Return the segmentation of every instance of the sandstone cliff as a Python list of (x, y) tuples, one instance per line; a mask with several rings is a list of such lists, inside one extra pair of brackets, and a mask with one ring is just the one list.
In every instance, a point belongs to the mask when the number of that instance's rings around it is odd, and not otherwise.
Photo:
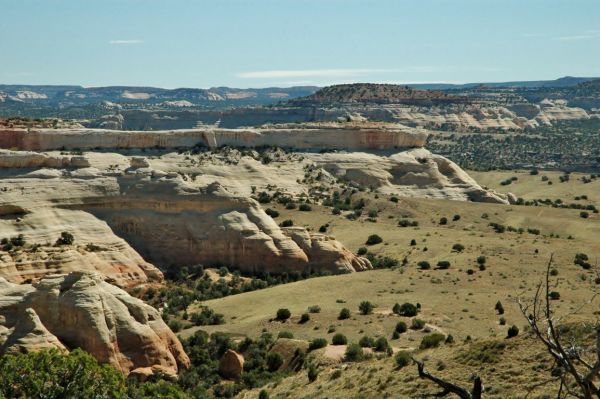
[(37, 350), (55, 347), (64, 350), (80, 348), (92, 354), (100, 362), (110, 364), (126, 374), (147, 368), (174, 376), (180, 368), (189, 367), (189, 360), (177, 338), (162, 320), (157, 310), (103, 280), (99, 274), (76, 272), (70, 274), (47, 276), (34, 285), (14, 285), (0, 277), (0, 353)]
[(66, 149), (132, 149), (173, 148), (190, 148), (198, 145), (210, 148), (225, 146), (248, 147), (274, 146), (298, 149), (378, 150), (390, 150), (406, 148), (423, 147), (427, 138), (427, 133), (423, 130), (394, 125), (370, 124), (351, 125), (343, 123), (328, 124), (299, 127), (274, 127), (238, 129), (205, 128), (167, 131), (126, 131), (95, 129), (0, 129), (0, 148), (39, 151)]

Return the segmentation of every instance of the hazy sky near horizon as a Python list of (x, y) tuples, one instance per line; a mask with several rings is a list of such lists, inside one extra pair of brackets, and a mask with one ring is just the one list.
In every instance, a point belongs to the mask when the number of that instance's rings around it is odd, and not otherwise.
[(319, 85), (347, 82), (449, 82), (454, 83), (552, 79), (564, 76), (600, 76), (600, 0), (204, 0), (0, 0), (0, 84), (71, 84), (87, 86), (123, 85), (206, 88), (215, 86), (248, 87)]

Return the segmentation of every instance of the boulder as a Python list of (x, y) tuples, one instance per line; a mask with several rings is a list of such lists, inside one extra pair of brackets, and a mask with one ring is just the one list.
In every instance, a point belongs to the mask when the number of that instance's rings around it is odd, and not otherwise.
[(236, 379), (240, 377), (243, 371), (244, 360), (244, 356), (230, 349), (228, 349), (221, 358), (219, 362), (219, 374), (225, 378)]

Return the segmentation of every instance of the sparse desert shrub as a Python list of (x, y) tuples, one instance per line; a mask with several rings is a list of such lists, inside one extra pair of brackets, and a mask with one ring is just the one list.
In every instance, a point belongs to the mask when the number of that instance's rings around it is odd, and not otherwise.
[(410, 246), (414, 246), (416, 245), (416, 241), (415, 239), (411, 239)]
[(580, 213), (580, 217), (585, 219), (589, 218), (589, 212), (585, 211), (581, 211)]
[(310, 351), (326, 347), (327, 345), (327, 340), (324, 338), (316, 338), (312, 340), (309, 345), (309, 351)]
[(338, 208), (336, 207), (332, 209), (332, 214), (335, 215), (339, 215), (341, 214), (341, 210)]
[(285, 308), (281, 308), (277, 310), (276, 316), (276, 320), (281, 321), (285, 321), (290, 318), (291, 314), (290, 310)]
[(300, 321), (299, 319), (299, 324), (303, 324), (309, 321), (310, 319), (310, 315), (307, 313), (303, 313), (301, 316)]
[(369, 348), (374, 346), (375, 344), (375, 340), (371, 337), (366, 335), (362, 337), (361, 337), (358, 343), (360, 346), (364, 348), (365, 347)]
[(366, 241), (366, 245), (375, 245), (383, 242), (383, 240), (380, 236), (376, 234), (373, 234), (369, 236)]
[(264, 389), (262, 389), (259, 393), (258, 399), (269, 399), (269, 395), (267, 391)]
[(400, 315), (407, 317), (412, 317), (417, 315), (419, 311), (416, 305), (407, 302), (397, 307), (394, 304), (393, 312)]
[(504, 313), (504, 309), (502, 303), (499, 301), (498, 300), (495, 306), (495, 309), (499, 315), (505, 314)]
[(294, 337), (293, 333), (289, 331), (280, 331), (278, 334), (278, 338), (282, 338), (293, 339)]
[(321, 309), (319, 305), (313, 305), (309, 307), (308, 308), (309, 313), (320, 313)]
[(386, 338), (384, 337), (380, 337), (375, 340), (374, 350), (377, 352), (386, 352), (390, 346)]
[(444, 342), (446, 337), (443, 334), (439, 333), (432, 333), (434, 334), (430, 334), (423, 337), (419, 347), (421, 349), (426, 349), (438, 347), (442, 342)]
[(556, 291), (550, 291), (548, 295), (551, 300), (559, 300), (560, 298), (560, 293)]
[(327, 231), (328, 226), (327, 225), (323, 225), (319, 227), (319, 232), (322, 233), (326, 233)]
[(398, 203), (399, 199), (399, 198), (395, 196), (391, 196), (390, 199), (391, 202)]
[(359, 305), (359, 310), (361, 314), (366, 315), (367, 315), (373, 312), (374, 306), (370, 301), (362, 301)]
[(362, 360), (364, 356), (363, 348), (359, 345), (355, 343), (351, 343), (346, 349), (344, 357), (346, 361), (353, 362)]
[(281, 354), (274, 352), (272, 352), (267, 355), (266, 360), (267, 367), (270, 372), (274, 372), (278, 370), (281, 366), (283, 363), (283, 358)]
[(280, 223), (280, 226), (283, 227), (290, 227), (294, 225), (292, 224), (294, 224), (292, 220), (287, 219)]
[(480, 265), (485, 265), (487, 260), (485, 256), (481, 255), (477, 257), (477, 263)]
[(416, 319), (412, 319), (411, 325), (411, 329), (415, 330), (419, 330), (423, 329), (426, 323), (424, 320), (419, 319), (415, 318)]
[(429, 270), (431, 267), (430, 263), (427, 261), (419, 261), (417, 265), (419, 269), (424, 270)]
[(439, 221), (439, 224), (442, 225), (446, 225), (448, 221), (446, 217), (441, 217)]
[(509, 338), (516, 337), (519, 333), (519, 329), (515, 324), (508, 329), (507, 336)]
[(368, 250), (366, 247), (360, 247), (357, 252), (357, 255), (362, 256), (367, 254)]
[(265, 211), (266, 214), (273, 218), (277, 218), (279, 216), (279, 212), (276, 210), (269, 208), (268, 207)]
[(399, 351), (394, 357), (394, 359), (395, 363), (398, 368), (401, 368), (405, 367), (409, 365), (411, 361), (411, 357), (409, 353), (405, 351)]
[(341, 309), (339, 314), (338, 319), (341, 320), (349, 319), (351, 314), (350, 309), (346, 308), (342, 308), (344, 309)]
[(301, 211), (312, 211), (312, 209), (310, 205), (303, 203), (299, 205), (298, 209)]
[(457, 221), (461, 219), (461, 216), (457, 214), (456, 213), (453, 217), (453, 221)]
[(336, 333), (332, 338), (332, 345), (345, 345), (347, 344), (347, 340), (346, 336), (340, 333)]
[(461, 243), (457, 243), (453, 245), (452, 250), (456, 252), (461, 252), (465, 249), (464, 245), (460, 244)]
[(450, 267), (450, 262), (448, 261), (442, 260), (444, 261), (438, 261), (437, 266), (438, 269), (443, 269), (441, 270), (449, 269)]
[(407, 325), (404, 321), (400, 321), (396, 324), (395, 328), (395, 332), (401, 334), (407, 331)]
[(307, 375), (308, 377), (309, 382), (314, 382), (317, 378), (319, 373), (317, 367), (312, 364), (311, 364), (308, 369)]
[(74, 235), (69, 232), (63, 231), (62, 233), (61, 231), (61, 236), (57, 239), (55, 245), (59, 246), (66, 245), (72, 245), (74, 241)]

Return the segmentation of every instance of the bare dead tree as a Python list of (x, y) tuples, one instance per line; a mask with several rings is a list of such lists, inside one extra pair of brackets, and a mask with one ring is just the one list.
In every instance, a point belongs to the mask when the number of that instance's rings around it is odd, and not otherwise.
[[(558, 399), (571, 396), (582, 399), (600, 398), (600, 390), (596, 385), (600, 370), (600, 323), (596, 322), (594, 326), (595, 337), (590, 344), (585, 338), (578, 339), (566, 336), (560, 326), (561, 318), (556, 315), (552, 308), (550, 291), (551, 287), (551, 268), (553, 261), (553, 254), (547, 265), (545, 279), (538, 284), (534, 296), (531, 300), (524, 301), (521, 295), (517, 300), (521, 312), (526, 319), (535, 337), (542, 342), (554, 361), (551, 373), (552, 378), (543, 383), (555, 382), (559, 384), (557, 395)], [(593, 302), (598, 293), (594, 293), (591, 299), (582, 305), (580, 309)], [(542, 385), (537, 383), (536, 387)]]
[(467, 389), (434, 376), (425, 370), (424, 363), (413, 358), (412, 359), (417, 366), (419, 375), (420, 378), (429, 380), (435, 383), (443, 389), (440, 393), (436, 394), (436, 396), (441, 397), (450, 394), (454, 394), (463, 399), (482, 399), (483, 387), (481, 378), (478, 376), (474, 376), (473, 381), (473, 387), (471, 391)]

